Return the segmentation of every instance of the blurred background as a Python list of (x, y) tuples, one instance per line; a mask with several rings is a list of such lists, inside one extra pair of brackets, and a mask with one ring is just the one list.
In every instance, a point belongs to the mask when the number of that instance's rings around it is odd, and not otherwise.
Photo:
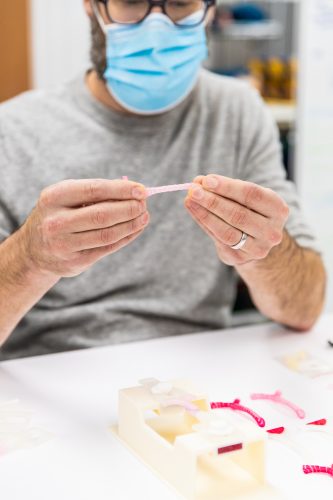
[[(321, 243), (329, 276), (333, 276), (333, 52), (333, 0), (264, 0), (252, 2), (237, 0), (223, 0), (218, 3), (215, 17), (208, 28), (209, 46), (209, 57), (205, 64), (208, 70), (246, 80), (261, 93), (279, 127), (285, 167), (289, 178), (295, 182), (309, 220)], [(74, 77), (89, 66), (89, 24), (83, 9), (83, 0), (1, 0), (0, 15), (0, 102), (28, 89), (45, 88), (62, 83)], [(326, 309), (333, 312), (333, 287), (330, 282)], [(247, 300), (243, 297), (239, 307), (243, 307)]]

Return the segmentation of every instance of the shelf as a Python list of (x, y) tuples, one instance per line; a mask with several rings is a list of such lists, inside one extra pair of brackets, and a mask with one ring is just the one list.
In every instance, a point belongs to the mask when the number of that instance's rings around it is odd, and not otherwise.
[(278, 125), (282, 127), (289, 127), (294, 125), (296, 120), (296, 103), (293, 101), (281, 101), (268, 100), (266, 103), (274, 118)]
[(229, 25), (226, 25), (223, 29), (215, 28), (210, 28), (210, 33), (214, 36), (219, 36), (225, 39), (236, 40), (273, 40), (281, 38), (284, 32), (283, 26), (279, 22), (272, 20), (265, 21), (248, 23), (242, 22), (234, 22)]
[[(261, 4), (265, 4), (276, 3), (279, 1), (279, 3), (283, 3), (296, 4), (301, 2), (301, 0), (259, 0)], [(248, 3), (248, 0), (217, 0), (217, 5), (233, 5), (237, 4)]]

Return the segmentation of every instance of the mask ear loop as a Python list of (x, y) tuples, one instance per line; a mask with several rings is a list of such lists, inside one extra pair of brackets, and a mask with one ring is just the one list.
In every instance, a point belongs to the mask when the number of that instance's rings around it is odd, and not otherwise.
[(100, 27), (106, 36), (107, 32), (107, 29), (103, 19), (99, 10), (94, 0), (90, 0), (91, 7)]

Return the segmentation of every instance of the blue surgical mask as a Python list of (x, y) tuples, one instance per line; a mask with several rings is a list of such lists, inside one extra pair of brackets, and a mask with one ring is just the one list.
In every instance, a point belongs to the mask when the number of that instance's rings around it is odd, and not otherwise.
[[(114, 24), (104, 27), (107, 38), (107, 68), (104, 75), (110, 92), (117, 102), (129, 111), (141, 114), (157, 114), (172, 109), (185, 99), (195, 85), (197, 80), (202, 61), (207, 57), (207, 44), (204, 24), (179, 28), (164, 14), (152, 13), (142, 23), (135, 25), (126, 25)], [(191, 15), (193, 25), (193, 16), (199, 15), (201, 19), (202, 13)]]

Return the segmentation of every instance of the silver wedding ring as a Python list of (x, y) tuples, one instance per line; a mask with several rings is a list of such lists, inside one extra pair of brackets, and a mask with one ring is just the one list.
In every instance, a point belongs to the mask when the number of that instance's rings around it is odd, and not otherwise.
[(231, 249), (235, 250), (239, 250), (243, 248), (247, 240), (248, 236), (246, 233), (242, 232), (242, 235), (240, 241), (236, 244), (232, 246), (231, 245)]

